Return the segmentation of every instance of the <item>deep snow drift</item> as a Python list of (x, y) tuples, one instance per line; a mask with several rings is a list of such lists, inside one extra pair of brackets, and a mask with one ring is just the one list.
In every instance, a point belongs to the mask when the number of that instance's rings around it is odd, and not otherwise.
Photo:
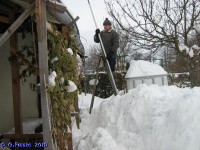
[(74, 124), (73, 133), (74, 149), (77, 150), (200, 150), (200, 141), (199, 143), (200, 135), (200, 88), (186, 89), (182, 89), (172, 86), (159, 87), (155, 85), (148, 86), (142, 85), (122, 96), (112, 97), (106, 100), (96, 99), (95, 102), (97, 104), (91, 115), (89, 115), (88, 110), (90, 98), (83, 95), (80, 96), (80, 102), (84, 103), (84, 109), (82, 106), (81, 115), (81, 130), (77, 130)]

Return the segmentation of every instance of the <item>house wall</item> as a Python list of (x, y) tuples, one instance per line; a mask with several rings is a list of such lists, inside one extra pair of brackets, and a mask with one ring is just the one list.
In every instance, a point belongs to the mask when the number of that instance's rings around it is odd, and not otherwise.
[[(10, 55), (10, 43), (8, 39), (1, 48), (0, 46), (0, 133), (4, 133), (6, 132), (14, 126), (13, 108), (12, 91), (11, 71), (11, 67), (9, 62), (8, 59)], [(22, 84), (22, 81), (21, 84), (21, 90), (22, 108), (22, 112), (23, 120), (29, 118), (34, 118), (38, 117), (37, 97), (37, 93), (36, 92), (31, 90), (29, 84), (32, 83), (36, 83), (36, 76), (35, 78), (34, 76), (27, 80), (27, 82)], [(18, 48), (21, 49), (21, 46), (26, 45), (24, 44), (31, 45), (32, 43), (32, 38), (30, 34), (26, 34), (26, 35), (25, 39), (22, 39), (22, 35), (18, 33)]]

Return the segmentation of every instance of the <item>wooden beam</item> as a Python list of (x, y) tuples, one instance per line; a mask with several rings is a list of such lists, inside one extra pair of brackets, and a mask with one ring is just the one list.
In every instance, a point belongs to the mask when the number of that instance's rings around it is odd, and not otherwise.
[(41, 88), (40, 86), (41, 99), (42, 111), (43, 130), (43, 134), (44, 142), (48, 142), (48, 147), (44, 149), (46, 150), (54, 150), (54, 148), (51, 131), (51, 126), (50, 121), (51, 119), (49, 111), (49, 105), (46, 90), (45, 83), (48, 83), (46, 79), (48, 79), (49, 74), (48, 71), (48, 59), (47, 40), (47, 36), (46, 17), (46, 0), (35, 0), (35, 4), (36, 8), (35, 12), (36, 14), (37, 32), (38, 38), (38, 45), (39, 59), (40, 79)]
[(5, 42), (16, 30), (24, 21), (30, 14), (34, 12), (34, 3), (32, 4), (22, 13), (20, 17), (18, 17), (18, 18), (5, 32), (0, 38), (0, 48)]
[[(22, 119), (21, 104), (21, 99), (20, 82), (20, 73), (19, 68), (17, 63), (17, 59), (13, 59), (15, 60), (11, 61), (11, 66), (12, 80), (12, 84), (13, 102), (14, 118), (15, 132), (16, 134), (20, 134), (23, 133)], [(17, 37), (17, 33), (14, 33), (10, 38), (10, 47), (11, 55), (13, 55), (13, 53), (16, 53), (18, 49), (18, 46), (17, 41), (18, 41)]]
[(8, 24), (12, 23), (11, 22), (9, 18), (4, 16), (0, 16), (0, 22)]
[(41, 134), (2, 134), (1, 137), (1, 139), (21, 139), (19, 140), (23, 139), (21, 140), (26, 139), (43, 139), (43, 135)]
[(80, 18), (78, 15), (68, 26), (70, 27), (74, 25)]
[(47, 2), (48, 3), (46, 3), (48, 8), (54, 10), (56, 14), (57, 13), (64, 13), (66, 10), (66, 6), (65, 6), (61, 3), (58, 2), (54, 0), (55, 1), (49, 0)]

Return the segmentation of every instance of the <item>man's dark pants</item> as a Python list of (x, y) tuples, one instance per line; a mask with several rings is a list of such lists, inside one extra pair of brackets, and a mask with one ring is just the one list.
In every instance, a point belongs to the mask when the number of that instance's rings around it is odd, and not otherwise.
[(115, 71), (116, 59), (114, 56), (110, 56), (108, 57), (107, 58), (107, 59), (109, 63), (111, 70), (113, 73)]

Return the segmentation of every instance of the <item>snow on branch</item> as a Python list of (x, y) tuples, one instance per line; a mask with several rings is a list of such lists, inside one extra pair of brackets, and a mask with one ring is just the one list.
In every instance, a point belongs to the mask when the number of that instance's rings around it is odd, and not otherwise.
[(196, 45), (194, 45), (191, 47), (190, 48), (183, 44), (180, 44), (179, 46), (179, 50), (182, 52), (186, 52), (187, 56), (188, 54), (190, 58), (194, 57), (194, 55), (199, 55), (200, 53), (200, 47)]

